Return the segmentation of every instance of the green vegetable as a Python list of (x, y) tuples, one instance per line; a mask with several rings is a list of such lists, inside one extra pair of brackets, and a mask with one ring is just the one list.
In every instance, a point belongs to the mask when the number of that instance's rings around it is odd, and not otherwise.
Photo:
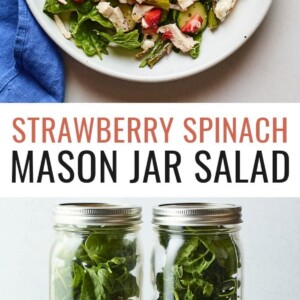
[(188, 7), (187, 10), (184, 11), (179, 13), (178, 16), (177, 23), (179, 28), (182, 29), (190, 19), (196, 16), (200, 17), (202, 20), (202, 24), (200, 28), (199, 27), (199, 31), (201, 31), (205, 29), (207, 24), (207, 12), (203, 4), (199, 2), (195, 2), (195, 3)]
[[(78, 13), (78, 19), (73, 21), (74, 26), (71, 29), (71, 31), (73, 35), (76, 34), (81, 25), (86, 21), (89, 20), (93, 21), (106, 28), (113, 28), (113, 24), (107, 19), (105, 18), (100, 14), (99, 13), (95, 7), (94, 7), (86, 14)], [(94, 25), (95, 27), (95, 23), (91, 23)]]
[(101, 60), (102, 58), (102, 54), (108, 54), (107, 48), (108, 44), (108, 42), (104, 39), (100, 38), (95, 30), (95, 22), (89, 21), (83, 22), (79, 27), (77, 21), (73, 22), (71, 18), (70, 25), (70, 29), (74, 30), (73, 37), (77, 46), (83, 49), (83, 50), (88, 56), (92, 56), (96, 54), (98, 55)]
[(203, 233), (198, 229), (184, 228), (186, 234), (180, 237), (172, 235), (164, 231), (160, 231), (160, 240), (161, 244), (166, 250), (166, 262), (162, 272), (156, 273), (156, 285), (159, 293), (158, 300), (219, 300), (237, 300), (239, 297), (239, 288), (238, 273), (241, 266), (239, 253), (236, 245), (230, 234), (224, 232), (220, 235)]
[(66, 5), (59, 2), (60, 1), (54, 0), (46, 0), (44, 7), (44, 12), (45, 12), (51, 15), (56, 14), (67, 12), (73, 12), (77, 11), (82, 13), (84, 14), (89, 12), (94, 6), (93, 1), (89, 0), (86, 0), (82, 3), (77, 3), (71, 0), (68, 0)]
[(110, 35), (104, 32), (101, 32), (97, 31), (98, 35), (102, 37), (108, 41), (108, 42), (112, 42), (115, 43), (120, 46), (127, 49), (135, 49), (140, 47), (141, 46), (141, 42), (139, 40), (139, 34), (138, 30), (136, 30), (126, 33), (121, 30), (120, 30), (114, 35)]
[(209, 9), (208, 16), (208, 27), (212, 30), (216, 29), (218, 27), (219, 23), (219, 22), (216, 16), (212, 7)]
[(165, 10), (169, 10), (170, 8), (170, 1), (168, 0), (146, 0), (145, 3), (151, 5), (161, 8)]
[(172, 49), (172, 43), (168, 41), (166, 42), (160, 39), (155, 44), (155, 45), (150, 52), (143, 60), (140, 65), (140, 68), (142, 68), (148, 65), (151, 68), (163, 57), (169, 53)]
[(137, 279), (134, 274), (134, 270), (137, 265), (138, 258), (137, 254), (136, 241), (126, 237), (124, 233), (111, 230), (103, 231), (105, 232), (96, 232), (85, 235), (76, 248), (73, 248), (74, 243), (78, 245), (78, 241), (70, 236), (66, 238), (69, 242), (55, 248), (64, 250), (54, 250), (54, 257), (51, 280), (51, 300), (115, 300), (120, 299), (125, 300), (139, 296), (139, 288)]
[(190, 51), (190, 55), (195, 59), (199, 57), (200, 53), (200, 47), (202, 40), (202, 32), (199, 32), (194, 38), (194, 40), (198, 42), (198, 43), (194, 45), (194, 46)]
[(133, 6), (132, 6), (128, 4), (119, 4), (119, 7), (122, 12), (128, 26), (129, 30), (130, 31), (134, 29), (136, 25), (136, 23), (132, 18), (132, 16)]

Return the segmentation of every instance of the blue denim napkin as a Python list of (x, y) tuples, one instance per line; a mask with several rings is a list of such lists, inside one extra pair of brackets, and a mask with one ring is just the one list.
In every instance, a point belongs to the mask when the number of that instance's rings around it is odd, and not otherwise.
[(1, 1), (0, 16), (0, 102), (10, 102), (14, 103), (21, 102), (52, 102), (52, 103), (64, 101), (64, 74), (63, 63), (59, 52), (54, 44), (52, 43), (39, 26), (31, 14), (24, 0), (12, 0), (8, 1)]

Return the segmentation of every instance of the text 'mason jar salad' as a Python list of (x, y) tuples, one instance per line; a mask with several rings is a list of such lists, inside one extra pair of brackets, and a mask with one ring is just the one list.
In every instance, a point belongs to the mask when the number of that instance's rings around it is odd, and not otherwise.
[(232, 205), (195, 203), (183, 204), (168, 204), (155, 207), (153, 211), (153, 221), (157, 235), (157, 242), (153, 253), (152, 270), (155, 300), (233, 300), (242, 299), (242, 263), (239, 236), (239, 232), (241, 220), (241, 207)]
[(148, 66), (152, 68), (159, 60), (173, 51), (187, 54), (194, 59), (199, 57), (202, 34), (207, 27), (214, 31), (226, 19), (236, 4), (237, 0), (46, 0), (44, 7), (44, 12), (53, 18), (62, 34), (68, 39), (73, 39), (76, 45), (80, 48), (89, 56), (97, 55), (101, 60), (103, 54), (108, 54), (108, 48), (116, 46), (131, 50), (136, 50), (134, 54), (136, 58), (141, 59), (140, 67)]
[(139, 228), (141, 221), (141, 207), (103, 204), (62, 204), (54, 209), (54, 226), (56, 233), (51, 253), (50, 272), (50, 300), (137, 300), (141, 299), (141, 251), (139, 237)]

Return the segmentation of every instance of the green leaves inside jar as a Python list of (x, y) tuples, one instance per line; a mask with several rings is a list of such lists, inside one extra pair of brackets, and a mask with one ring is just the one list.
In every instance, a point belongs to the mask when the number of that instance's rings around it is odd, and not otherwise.
[(241, 267), (240, 256), (236, 243), (230, 234), (224, 233), (218, 235), (199, 233), (199, 230), (188, 228), (188, 234), (184, 234), (180, 236), (173, 235), (166, 231), (160, 231), (159, 236), (161, 244), (165, 249), (166, 253), (166, 262), (161, 272), (156, 274), (156, 285), (158, 292), (158, 300), (200, 300), (204, 299), (209, 300), (236, 300), (239, 298), (238, 291), (239, 285), (238, 276), (239, 268)]
[(75, 251), (70, 251), (70, 255), (67, 260), (64, 256), (60, 261), (59, 254), (54, 253), (56, 262), (65, 262), (60, 266), (53, 265), (52, 276), (51, 300), (101, 300), (132, 299), (139, 296), (140, 291), (135, 271), (138, 261), (136, 240), (132, 240), (124, 234), (115, 232), (111, 230), (103, 233), (97, 232), (87, 235), (81, 242)]

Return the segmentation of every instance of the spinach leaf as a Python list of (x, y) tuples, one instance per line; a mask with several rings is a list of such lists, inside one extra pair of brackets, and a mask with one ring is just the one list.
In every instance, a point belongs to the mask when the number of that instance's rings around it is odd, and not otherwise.
[(51, 300), (115, 300), (117, 299), (128, 300), (139, 296), (140, 291), (137, 277), (131, 273), (136, 267), (138, 262), (137, 248), (136, 241), (126, 237), (124, 233), (108, 230), (103, 232), (93, 232), (85, 236), (79, 245), (78, 243), (72, 254), (65, 258), (56, 257), (56, 261), (60, 264), (63, 262), (62, 266), (58, 267), (54, 265), (52, 273)]
[(67, 12), (72, 12), (77, 10), (77, 7), (75, 3), (76, 2), (70, 1), (65, 5), (56, 0), (46, 0), (45, 4), (44, 5), (44, 12), (52, 14), (57, 14)]
[(100, 268), (97, 273), (98, 276), (100, 281), (101, 281), (102, 285), (103, 286), (105, 290), (112, 290), (112, 289), (114, 285), (114, 281), (111, 275), (112, 273), (106, 269)]
[(78, 264), (74, 263), (73, 266), (73, 285), (72, 285), (75, 290), (82, 282), (85, 275), (84, 269), (80, 266)]
[(80, 244), (80, 245), (76, 251), (75, 255), (76, 259), (76, 262), (78, 262), (78, 264), (84, 266), (84, 265), (91, 266), (93, 265), (93, 263), (91, 259), (89, 257), (86, 251), (84, 244)]
[(87, 269), (85, 273), (85, 275), (82, 286), (81, 295), (80, 300), (100, 300), (105, 299), (104, 294), (104, 289), (101, 283), (100, 279), (97, 275), (94, 270), (88, 269)]
[(108, 54), (107, 48), (108, 42), (97, 35), (97, 34), (94, 30), (95, 26), (92, 21), (87, 21), (83, 23), (79, 26), (73, 15), (70, 22), (70, 28), (74, 39), (77, 46), (83, 49), (84, 52), (89, 56), (98, 55), (101, 60), (102, 58), (102, 54)]
[(194, 47), (190, 50), (190, 54), (193, 59), (197, 59), (199, 57), (200, 53), (200, 48), (202, 40), (202, 32), (198, 33), (194, 38), (194, 40), (198, 42), (198, 43), (194, 45)]
[(109, 34), (104, 32), (97, 31), (98, 34), (104, 38), (109, 42), (112, 42), (124, 48), (129, 49), (136, 49), (140, 47), (141, 46), (141, 42), (139, 40), (139, 32), (138, 30), (134, 30), (130, 32), (126, 33), (121, 30), (119, 30), (116, 34), (112, 35)]
[(71, 0), (67, 0), (67, 4), (63, 4), (56, 0), (46, 0), (45, 4), (44, 5), (44, 12), (45, 12), (51, 15), (56, 14), (67, 12), (72, 12), (76, 11), (80, 12), (84, 14), (90, 11), (94, 6), (93, 1), (89, 0), (86, 0), (82, 3), (76, 3), (75, 1)]
[(67, 13), (71, 13), (69, 24), (69, 28), (76, 45), (81, 48), (82, 48), (86, 55), (90, 56), (97, 55), (102, 60), (102, 54), (108, 54), (107, 48), (108, 44), (107, 40), (98, 36), (95, 30), (103, 31), (103, 29), (109, 29), (113, 28), (113, 24), (108, 19), (103, 17), (103, 15), (99, 13), (95, 5), (95, 2), (91, 0), (86, 0), (82, 3), (78, 3), (72, 0), (67, 0), (67, 4), (63, 4), (56, 0), (46, 0), (44, 7), (44, 12), (52, 16), (55, 14)]
[[(157, 300), (189, 300), (193, 299), (220, 300), (234, 300), (238, 299), (238, 290), (239, 288), (238, 273), (241, 266), (240, 255), (238, 248), (230, 234), (224, 233), (220, 235), (207, 234), (203, 233), (198, 229), (184, 228), (189, 233), (183, 236), (183, 242), (177, 252), (175, 260), (172, 260), (174, 266), (170, 266), (168, 262), (164, 267), (162, 272), (156, 274), (156, 285), (159, 295)], [(170, 242), (173, 236), (165, 231), (161, 231), (160, 241), (162, 246), (166, 249), (166, 255), (173, 255), (174, 251)]]
[(77, 23), (73, 24), (76, 25), (72, 27), (72, 33), (73, 35), (76, 34), (79, 28), (85, 21), (90, 20), (95, 22), (106, 28), (112, 28), (114, 27), (112, 23), (106, 18), (103, 17), (102, 14), (99, 13), (96, 7), (94, 7), (86, 14), (78, 13), (78, 18)]

